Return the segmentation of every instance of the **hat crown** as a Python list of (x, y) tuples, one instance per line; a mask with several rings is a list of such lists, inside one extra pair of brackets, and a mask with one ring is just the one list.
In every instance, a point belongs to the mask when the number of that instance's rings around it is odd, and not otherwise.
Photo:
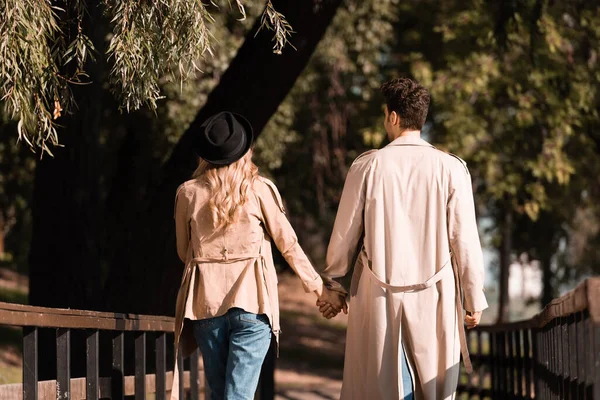
[(246, 153), (252, 144), (253, 138), (252, 129), (250, 123), (241, 115), (229, 112), (221, 112), (207, 119), (202, 125), (194, 147), (195, 152), (202, 158), (214, 164), (228, 164), (236, 161)]
[(230, 113), (223, 113), (223, 118), (213, 118), (207, 126), (206, 128), (207, 138), (212, 145), (219, 146), (224, 144), (230, 140), (236, 140), (235, 129), (243, 129), (241, 126)]

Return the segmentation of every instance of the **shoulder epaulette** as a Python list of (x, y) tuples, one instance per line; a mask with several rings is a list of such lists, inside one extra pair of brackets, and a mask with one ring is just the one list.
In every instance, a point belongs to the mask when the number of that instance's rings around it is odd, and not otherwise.
[(467, 163), (463, 159), (452, 153), (448, 153), (450, 152), (446, 153), (453, 157), (459, 160), (463, 166), (464, 166), (468, 173)]
[(275, 199), (277, 204), (282, 212), (285, 213), (285, 210), (281, 196), (277, 188), (274, 183), (270, 180), (261, 176), (260, 175), (259, 179), (266, 184), (269, 188), (272, 194)]
[(176, 214), (177, 202), (179, 195), (182, 191), (186, 185), (186, 182), (184, 182), (177, 188), (175, 196), (174, 209), (174, 215)]
[(469, 173), (469, 172), (466, 161), (454, 154), (440, 149), (434, 146), (431, 147), (446, 154), (451, 156), (459, 161), (464, 167), (468, 175)]
[(377, 151), (377, 149), (371, 149), (361, 154), (354, 160), (353, 164), (355, 163), (366, 156), (373, 153)]

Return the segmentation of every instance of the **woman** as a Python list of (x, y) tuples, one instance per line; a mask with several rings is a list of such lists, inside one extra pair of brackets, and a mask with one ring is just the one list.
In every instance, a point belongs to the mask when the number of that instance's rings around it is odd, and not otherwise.
[[(178, 255), (186, 265), (177, 301), (175, 346), (177, 350), (180, 332), (183, 355), (190, 354), (197, 344), (203, 357), (206, 376), (213, 400), (228, 399), (253, 399), (258, 382), (261, 366), (269, 348), (272, 334), (277, 338), (280, 332), (277, 281), (271, 250), (271, 239), (301, 280), (306, 292), (313, 292), (321, 299), (337, 295), (327, 292), (319, 275), (315, 270), (299, 245), (294, 231), (286, 217), (280, 195), (272, 182), (258, 175), (258, 169), (251, 160), (253, 136), (251, 125), (242, 115), (227, 112), (222, 112), (208, 119), (202, 126), (193, 149), (201, 158), (192, 180), (180, 185), (176, 195), (175, 216)], [(340, 311), (334, 309), (329, 317)]]

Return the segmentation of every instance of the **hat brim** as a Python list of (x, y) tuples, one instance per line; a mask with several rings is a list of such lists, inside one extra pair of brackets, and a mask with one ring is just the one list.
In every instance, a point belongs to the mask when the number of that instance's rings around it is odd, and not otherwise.
[(246, 139), (244, 144), (239, 151), (229, 155), (225, 158), (217, 158), (211, 157), (211, 154), (205, 153), (202, 148), (196, 148), (195, 152), (199, 157), (212, 164), (219, 165), (226, 165), (234, 163), (240, 159), (248, 152), (252, 145), (254, 140), (253, 130), (251, 124), (246, 118), (239, 114), (231, 112), (231, 113), (244, 129), (245, 137)]

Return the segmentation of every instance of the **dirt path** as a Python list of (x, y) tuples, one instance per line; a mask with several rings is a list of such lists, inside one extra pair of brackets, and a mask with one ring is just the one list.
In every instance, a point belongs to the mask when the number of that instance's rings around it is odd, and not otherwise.
[(280, 352), (280, 357), (277, 361), (275, 377), (278, 400), (310, 400), (323, 399), (338, 400), (341, 386), (343, 367), (345, 340), (345, 331), (347, 324), (347, 316), (342, 314), (331, 320), (324, 319), (320, 314), (315, 304), (316, 298), (314, 294), (307, 294), (303, 291), (300, 281), (294, 275), (286, 274), (279, 277), (279, 288), (282, 330)]

